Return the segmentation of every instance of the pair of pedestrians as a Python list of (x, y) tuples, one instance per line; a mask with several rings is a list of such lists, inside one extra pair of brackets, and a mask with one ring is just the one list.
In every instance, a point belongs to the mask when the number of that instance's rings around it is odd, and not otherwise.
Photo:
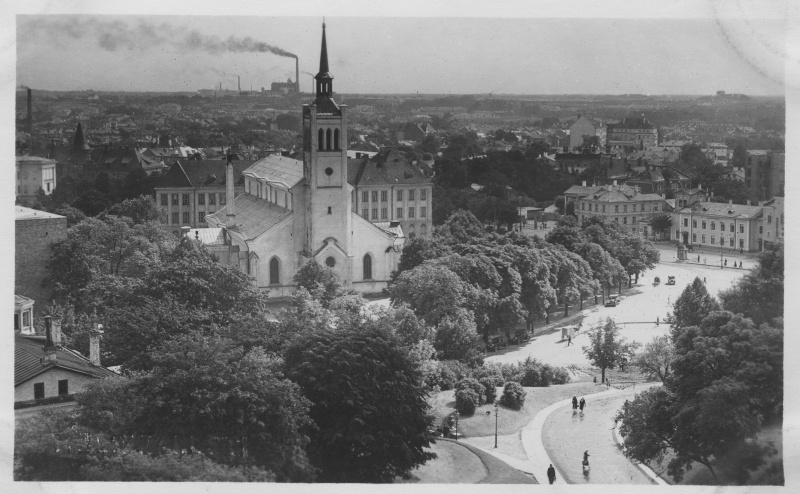
[(572, 406), (573, 410), (578, 410), (576, 409), (580, 408), (581, 413), (586, 405), (586, 401), (583, 397), (578, 401), (576, 396), (573, 396), (572, 401)]

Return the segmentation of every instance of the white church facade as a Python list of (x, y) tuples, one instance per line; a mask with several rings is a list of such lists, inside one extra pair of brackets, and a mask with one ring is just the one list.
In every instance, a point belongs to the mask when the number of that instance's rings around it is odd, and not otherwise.
[[(356, 213), (352, 203), (353, 188), (348, 182), (347, 137), (347, 108), (333, 100), (332, 76), (329, 72), (325, 31), (323, 23), (320, 69), (316, 77), (316, 96), (313, 103), (303, 105), (303, 161), (272, 154), (244, 170), (244, 192), (215, 213), (205, 216), (209, 229), (194, 230), (191, 234), (205, 243), (224, 263), (236, 265), (254, 278), (258, 287), (269, 289), (271, 298), (291, 295), (295, 288), (294, 276), (303, 264), (312, 258), (334, 270), (342, 285), (364, 293), (376, 293), (386, 287), (392, 271), (396, 269), (405, 238), (401, 227), (397, 224), (374, 224)], [(233, 197), (233, 166), (227, 165), (226, 196)]]

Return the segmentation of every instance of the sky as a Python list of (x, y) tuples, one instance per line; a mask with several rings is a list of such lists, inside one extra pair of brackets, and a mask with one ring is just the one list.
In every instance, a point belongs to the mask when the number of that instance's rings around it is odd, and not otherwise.
[(341, 15), (321, 9), (318, 15), (269, 16), (267, 11), (246, 15), (92, 15), (59, 15), (23, 14), (16, 17), (16, 84), (47, 90), (191, 91), (220, 85), (235, 90), (237, 74), (241, 76), (242, 89), (269, 87), (272, 82), (294, 78), (294, 59), (274, 53), (288, 52), (299, 56), (302, 91), (311, 89), (311, 74), (318, 72), (322, 17), (326, 16), (328, 50), (335, 91), (348, 93), (551, 94), (714, 94), (717, 90), (754, 95), (784, 95), (785, 22), (770, 12), (754, 12), (752, 17), (726, 18), (701, 10), (692, 18), (659, 17), (577, 18), (567, 11), (553, 10), (546, 17), (529, 13), (511, 17), (465, 10), (436, 12), (427, 18), (404, 15)]

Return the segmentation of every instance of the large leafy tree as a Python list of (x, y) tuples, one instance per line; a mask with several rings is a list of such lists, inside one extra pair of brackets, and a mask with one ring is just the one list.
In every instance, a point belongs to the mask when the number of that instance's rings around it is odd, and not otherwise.
[(605, 370), (622, 365), (633, 357), (635, 349), (640, 345), (636, 342), (629, 342), (619, 336), (619, 330), (613, 320), (608, 318), (603, 322), (599, 322), (591, 331), (589, 335), (590, 344), (583, 347), (583, 350), (589, 360), (597, 367), (601, 369), (601, 382), (605, 382)]
[(366, 319), (360, 323), (334, 329), (325, 329), (309, 334), (288, 349), (285, 356), (287, 375), (300, 386), (304, 394), (312, 403), (310, 415), (316, 425), (307, 449), (313, 465), (320, 469), (320, 480), (331, 482), (390, 482), (436, 456), (424, 450), (429, 444), (426, 395), (417, 363), (409, 356), (396, 336), (381, 324)]
[(431, 326), (438, 324), (446, 315), (454, 313), (458, 308), (463, 306), (466, 299), (465, 292), (470, 288), (454, 272), (442, 266), (433, 265), (434, 261), (426, 261), (418, 267), (400, 274), (388, 290), (393, 304), (404, 303), (413, 309), (418, 318), (424, 319)]
[(335, 273), (329, 268), (320, 264), (315, 258), (311, 258), (303, 264), (296, 274), (294, 278), (295, 283), (309, 292), (314, 299), (319, 300), (323, 307), (328, 307), (330, 303), (341, 291), (341, 286)]
[(634, 360), (636, 366), (651, 379), (659, 379), (662, 383), (666, 383), (671, 374), (671, 369), (675, 356), (674, 347), (670, 338), (668, 335), (663, 335), (654, 338), (644, 346), (641, 352), (637, 353)]
[(763, 252), (759, 254), (759, 263), (755, 269), (738, 280), (732, 289), (720, 292), (719, 296), (725, 309), (737, 313), (741, 313), (750, 318), (757, 324), (771, 321), (776, 318), (782, 318), (784, 310), (784, 247), (783, 242), (767, 243)]
[(673, 306), (673, 328), (678, 329), (686, 327), (699, 325), (703, 318), (707, 316), (710, 312), (720, 310), (720, 304), (709, 294), (704, 282), (698, 276), (692, 283), (687, 286), (675, 302)]

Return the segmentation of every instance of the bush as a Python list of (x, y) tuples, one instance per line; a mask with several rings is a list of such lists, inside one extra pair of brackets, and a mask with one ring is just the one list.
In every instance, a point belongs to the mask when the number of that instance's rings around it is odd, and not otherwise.
[(484, 388), (486, 403), (494, 403), (496, 396), (496, 388), (495, 379), (492, 377), (482, 377), (479, 381)]
[(457, 392), (463, 389), (470, 389), (475, 392), (479, 399), (478, 405), (483, 405), (485, 402), (485, 387), (477, 380), (473, 378), (464, 378), (457, 383), (455, 387), (456, 392)]
[(552, 385), (568, 383), (570, 381), (569, 374), (566, 369), (559, 367), (553, 367), (547, 364), (543, 364), (537, 360), (529, 357), (518, 364), (507, 364), (501, 367), (501, 371), (506, 381), (519, 382), (522, 386), (533, 387), (546, 387)]
[(470, 416), (474, 414), (475, 410), (479, 404), (482, 396), (477, 394), (471, 387), (466, 387), (456, 391), (455, 395), (456, 399), (456, 409), (461, 415)]
[(453, 389), (455, 388), (457, 382), (471, 375), (471, 371), (467, 365), (457, 360), (445, 360), (439, 362), (439, 370), (440, 374), (436, 382), (442, 391)]
[(500, 401), (501, 404), (509, 408), (516, 410), (520, 410), (524, 405), (526, 393), (522, 386), (516, 382), (507, 382), (504, 387), (503, 394)]

